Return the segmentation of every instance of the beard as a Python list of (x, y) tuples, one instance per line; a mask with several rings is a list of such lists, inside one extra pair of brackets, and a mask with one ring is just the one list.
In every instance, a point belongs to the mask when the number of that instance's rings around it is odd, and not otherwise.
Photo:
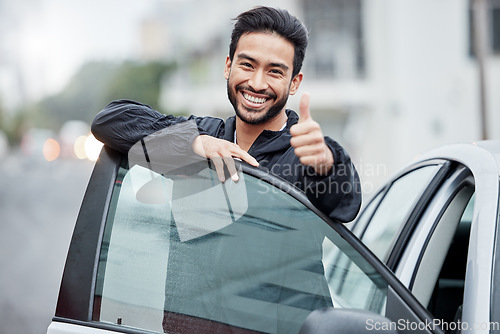
[[(281, 99), (276, 101), (276, 94), (263, 91), (265, 92), (257, 92), (249, 86), (239, 85), (232, 89), (229, 83), (229, 78), (227, 81), (227, 91), (228, 97), (234, 109), (237, 116), (244, 122), (248, 124), (257, 125), (263, 124), (267, 122), (275, 117), (280, 114), (280, 113), (286, 105), (288, 98), (288, 91)], [(257, 117), (251, 117), (252, 113), (257, 113), (258, 110), (242, 105), (241, 108), (243, 108), (249, 113), (247, 114), (245, 113), (239, 108), (236, 96), (237, 92), (242, 90), (246, 90), (255, 93), (263, 94), (268, 95), (270, 99), (274, 99), (275, 100), (274, 104), (270, 106), (268, 110), (263, 114)]]

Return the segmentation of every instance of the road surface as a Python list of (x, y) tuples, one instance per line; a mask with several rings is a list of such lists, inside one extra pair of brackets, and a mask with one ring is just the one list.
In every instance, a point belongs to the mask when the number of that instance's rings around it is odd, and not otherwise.
[(12, 154), (0, 160), (0, 334), (39, 334), (45, 332), (54, 314), (61, 276), (71, 236), (78, 212), (93, 166), (93, 162), (73, 159), (62, 159), (50, 162), (34, 158), (27, 158), (19, 154)]

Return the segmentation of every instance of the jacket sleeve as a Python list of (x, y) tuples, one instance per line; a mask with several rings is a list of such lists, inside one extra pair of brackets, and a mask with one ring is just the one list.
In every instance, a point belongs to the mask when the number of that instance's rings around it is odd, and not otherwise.
[[(91, 126), (91, 130), (95, 137), (106, 145), (122, 153), (127, 153), (131, 147), (142, 139), (156, 132), (164, 129), (172, 125), (182, 123), (192, 119), (198, 124), (198, 118), (192, 116), (188, 118), (162, 114), (153, 109), (149, 106), (138, 102), (127, 100), (118, 100), (110, 103), (101, 111), (96, 116)], [(187, 134), (186, 139), (192, 142), (197, 135), (207, 133), (203, 128), (197, 128), (198, 132)]]
[(127, 100), (118, 100), (110, 103), (100, 112), (96, 116), (92, 124), (91, 129), (95, 137), (106, 145), (122, 153), (128, 153), (130, 165), (139, 164), (161, 173), (166, 173), (201, 160), (192, 150), (192, 143), (199, 134), (207, 134), (216, 136), (223, 126), (223, 121), (215, 118), (208, 118), (191, 116), (188, 118), (162, 114), (156, 111), (149, 106), (138, 102)]
[(327, 176), (321, 176), (317, 175), (312, 167), (305, 168), (303, 178), (303, 183), (305, 192), (308, 198), (314, 206), (334, 220), (346, 223), (352, 221), (356, 216), (360, 210), (362, 197), (359, 176), (347, 152), (336, 142), (330, 138), (325, 137), (325, 141), (333, 153), (334, 163), (332, 170)]

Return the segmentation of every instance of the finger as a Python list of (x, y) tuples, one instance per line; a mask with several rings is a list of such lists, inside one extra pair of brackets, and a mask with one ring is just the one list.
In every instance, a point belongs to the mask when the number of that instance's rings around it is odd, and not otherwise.
[(233, 181), (237, 182), (239, 178), (235, 164), (234, 159), (231, 157), (223, 157), (224, 161)]
[(291, 147), (292, 146), (296, 148), (301, 146), (317, 144), (324, 143), (324, 139), (322, 133), (319, 131), (308, 132), (303, 134), (297, 131), (293, 135), (292, 133), (292, 138), (290, 140)]
[(214, 165), (216, 170), (216, 172), (220, 181), (223, 182), (225, 181), (224, 166), (223, 159), (219, 156), (212, 156), (210, 158)]
[(295, 154), (299, 157), (314, 156), (318, 156), (318, 158), (322, 158), (324, 156), (325, 148), (323, 144), (318, 144), (316, 145), (308, 145), (299, 147), (294, 150)]
[(299, 113), (300, 111), (299, 119), (299, 123), (303, 122), (311, 118), (310, 113), (309, 105), (310, 101), (310, 97), (309, 93), (304, 93), (301, 98), (299, 106)]
[(304, 135), (308, 133), (312, 130), (310, 123), (311, 122), (302, 122), (304, 123), (299, 122), (299, 123), (293, 125), (290, 129), (290, 134), (293, 136), (299, 136)]
[(258, 161), (252, 156), (249, 153), (238, 147), (232, 152), (233, 157), (237, 157), (253, 166), (258, 167), (259, 165)]

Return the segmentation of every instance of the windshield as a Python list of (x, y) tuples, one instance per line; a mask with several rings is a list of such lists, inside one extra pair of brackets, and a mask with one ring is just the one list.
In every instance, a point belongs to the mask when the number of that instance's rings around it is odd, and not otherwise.
[(297, 333), (305, 317), (313, 310), (329, 306), (366, 309), (379, 313), (384, 312), (387, 289), (387, 284), (364, 259), (321, 218), (299, 200), (265, 181), (251, 175), (242, 173), (237, 183), (229, 179), (221, 184), (215, 172), (206, 163), (179, 175), (161, 175), (137, 165), (129, 169), (125, 166), (121, 167), (116, 181), (102, 242), (94, 302), (93, 320), (157, 332), (202, 333), (229, 331), (236, 333)]

